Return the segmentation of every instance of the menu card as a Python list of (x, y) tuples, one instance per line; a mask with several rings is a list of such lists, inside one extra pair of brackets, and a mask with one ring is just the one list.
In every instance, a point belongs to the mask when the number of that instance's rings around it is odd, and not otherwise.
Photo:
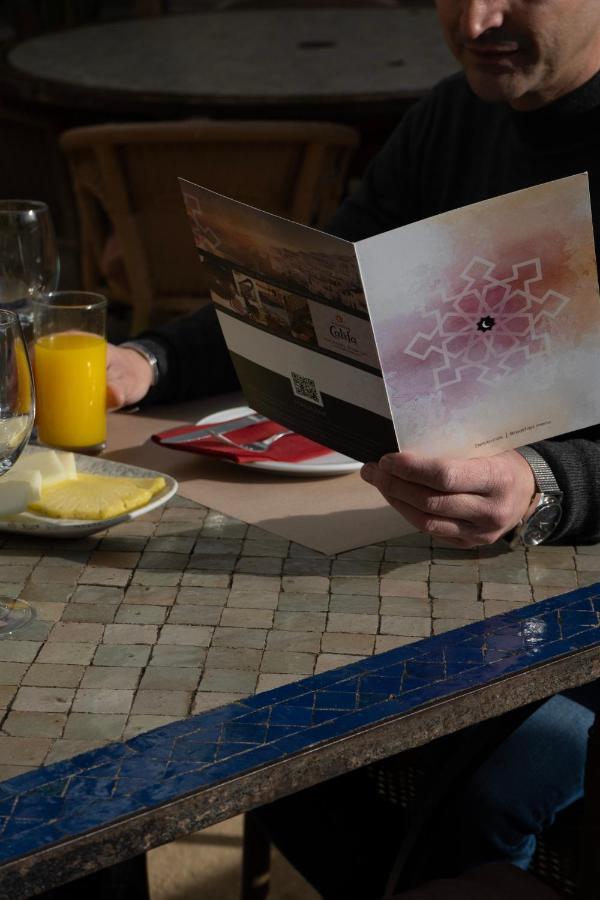
[(600, 362), (600, 302), (587, 174), (580, 174), (470, 205), (353, 243), (264, 212), (181, 179), (181, 186), (194, 237), (220, 324), (248, 404), (260, 413), (324, 445), (361, 461), (376, 460), (384, 453), (401, 449), (428, 455), (482, 456), (600, 422), (600, 391), (595, 390)]

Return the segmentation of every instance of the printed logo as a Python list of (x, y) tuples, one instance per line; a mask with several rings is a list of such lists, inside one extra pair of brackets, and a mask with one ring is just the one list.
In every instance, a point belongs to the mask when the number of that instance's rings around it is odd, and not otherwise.
[(477, 324), (477, 328), (479, 331), (486, 332), (490, 330), (494, 327), (495, 323), (495, 319), (491, 316), (486, 316), (481, 318)]
[(332, 323), (329, 328), (330, 335), (334, 338), (345, 342), (351, 345), (357, 345), (357, 338), (352, 333), (350, 328), (346, 326), (342, 326)]
[(318, 346), (340, 356), (352, 359), (373, 367), (379, 369), (379, 362), (370, 323), (351, 314), (347, 314), (318, 303), (308, 300)]

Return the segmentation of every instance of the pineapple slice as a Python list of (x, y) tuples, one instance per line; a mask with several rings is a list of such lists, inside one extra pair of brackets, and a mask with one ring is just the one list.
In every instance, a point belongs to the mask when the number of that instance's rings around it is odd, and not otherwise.
[(142, 478), (107, 476), (88, 473), (78, 473), (76, 478), (43, 487), (40, 500), (30, 504), (28, 510), (48, 517), (91, 520), (106, 520), (138, 508), (146, 503), (166, 486), (163, 477), (149, 478)]

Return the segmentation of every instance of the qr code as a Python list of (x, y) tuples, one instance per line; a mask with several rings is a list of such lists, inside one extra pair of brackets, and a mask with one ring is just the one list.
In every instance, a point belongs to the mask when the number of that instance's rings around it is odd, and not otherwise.
[(323, 407), (324, 405), (320, 393), (314, 380), (308, 377), (300, 375), (294, 372), (291, 372), (292, 389), (295, 396), (302, 398)]

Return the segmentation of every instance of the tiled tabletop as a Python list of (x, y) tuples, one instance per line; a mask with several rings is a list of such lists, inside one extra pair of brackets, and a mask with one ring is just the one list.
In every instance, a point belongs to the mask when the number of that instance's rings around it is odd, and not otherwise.
[(600, 545), (509, 551), (505, 545), (470, 552), (432, 546), (428, 537), (415, 535), (329, 557), (177, 497), (166, 506), (145, 517), (85, 539), (46, 542), (4, 535), (0, 540), (0, 596), (26, 598), (36, 610), (36, 620), (0, 643), (0, 700), (4, 711), (0, 739), (0, 777), (9, 777), (207, 709), (317, 673), (600, 580)]
[[(0, 643), (0, 698), (4, 709), (0, 753), (0, 789), (0, 893), (19, 899), (290, 791), (290, 785), (309, 784), (562, 689), (600, 675), (600, 591), (593, 587), (600, 578), (600, 546), (568, 547), (510, 551), (505, 544), (474, 551), (456, 551), (414, 535), (328, 557), (184, 499), (175, 498), (157, 512), (89, 538), (59, 542), (3, 535), (0, 548), (0, 596), (26, 598), (36, 610), (36, 620)], [(496, 684), (512, 677), (510, 691), (496, 691)]]

